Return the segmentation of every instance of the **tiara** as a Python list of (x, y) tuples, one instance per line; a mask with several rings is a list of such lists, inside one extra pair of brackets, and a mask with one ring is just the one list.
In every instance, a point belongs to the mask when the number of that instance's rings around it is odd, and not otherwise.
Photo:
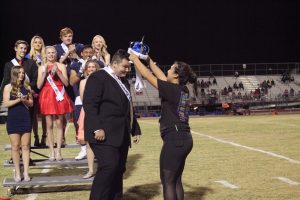
[(137, 55), (140, 59), (145, 60), (149, 57), (148, 56), (150, 50), (149, 46), (144, 43), (143, 41), (144, 37), (143, 36), (142, 41), (138, 42), (140, 41), (135, 41), (130, 43), (130, 47), (128, 49), (128, 53), (133, 53)]

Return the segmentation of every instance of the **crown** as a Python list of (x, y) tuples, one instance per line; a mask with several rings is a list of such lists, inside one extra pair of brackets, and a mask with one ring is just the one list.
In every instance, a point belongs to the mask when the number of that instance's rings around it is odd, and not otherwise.
[(128, 53), (133, 53), (137, 55), (140, 59), (145, 60), (149, 57), (148, 56), (150, 49), (148, 45), (147, 45), (143, 42), (144, 38), (144, 36), (140, 42), (139, 41), (135, 41), (130, 43), (130, 47), (128, 49)]

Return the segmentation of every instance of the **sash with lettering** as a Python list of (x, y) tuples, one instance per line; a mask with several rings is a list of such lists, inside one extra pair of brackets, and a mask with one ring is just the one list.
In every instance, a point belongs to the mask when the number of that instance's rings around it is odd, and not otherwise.
[[(77, 61), (80, 63), (80, 67), (78, 72), (77, 73), (81, 74), (80, 78), (83, 76), (84, 68), (87, 61), (88, 60), (84, 60), (81, 58)], [(75, 99), (75, 105), (82, 105), (82, 101), (80, 97), (81, 96), (77, 96)]]
[(64, 85), (61, 91), (60, 92), (57, 86), (56, 86), (50, 74), (47, 76), (47, 81), (48, 81), (51, 87), (54, 91), (56, 95), (56, 100), (58, 101), (62, 101), (64, 98), (64, 94), (65, 92)]
[(61, 46), (65, 53), (68, 53), (69, 51), (68, 47), (63, 43), (61, 43)]
[[(16, 59), (16, 58), (12, 59), (11, 62), (12, 62), (14, 66), (20, 66), (20, 65)], [(25, 78), (29, 83), (30, 81), (30, 80), (27, 74), (25, 72)]]
[(112, 78), (114, 78), (119, 85), (122, 90), (126, 96), (130, 104), (130, 128), (132, 128), (133, 118), (133, 107), (130, 93), (126, 87), (119, 78), (113, 71), (110, 66), (107, 66), (103, 68)]

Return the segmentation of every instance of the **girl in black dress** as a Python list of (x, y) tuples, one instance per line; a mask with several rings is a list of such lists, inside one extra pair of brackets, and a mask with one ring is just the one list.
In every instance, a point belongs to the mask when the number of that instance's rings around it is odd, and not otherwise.
[(9, 136), (11, 144), (11, 153), (15, 169), (15, 175), (14, 179), (16, 183), (21, 181), (20, 163), (20, 146), (22, 150), (22, 157), (24, 169), (24, 181), (31, 181), (28, 172), (29, 164), (30, 156), (29, 158), (30, 150), (31, 128), (31, 117), (30, 112), (28, 108), (33, 106), (33, 101), (30, 87), (29, 82), (25, 77), (24, 68), (20, 66), (14, 66), (11, 71), (11, 83), (5, 86), (3, 94), (3, 105), (8, 107), (7, 128), (7, 132)]
[(189, 109), (189, 91), (186, 85), (189, 82), (194, 84), (198, 78), (189, 65), (183, 62), (175, 62), (168, 71), (167, 76), (163, 73), (159, 67), (149, 58), (148, 63), (152, 71), (152, 72), (143, 64), (135, 54), (131, 54), (129, 58), (134, 64), (136, 68), (144, 78), (148, 80), (151, 85), (158, 89), (161, 100), (161, 107), (160, 130), (163, 141), (163, 145), (160, 157), (160, 176), (163, 187), (163, 195), (165, 200), (184, 200), (184, 193), (181, 179), (185, 164), (186, 158), (192, 149), (193, 142), (188, 121), (189, 117), (188, 115)]

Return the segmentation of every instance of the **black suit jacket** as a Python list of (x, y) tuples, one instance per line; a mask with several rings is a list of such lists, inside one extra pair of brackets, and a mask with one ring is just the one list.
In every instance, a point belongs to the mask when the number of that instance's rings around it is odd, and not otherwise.
[[(54, 45), (54, 46), (57, 52), (57, 61), (58, 59), (58, 62), (61, 57), (65, 52), (62, 47), (61, 44), (58, 44)], [(80, 56), (80, 54), (84, 46), (83, 44), (79, 43), (75, 43), (75, 51), (78, 56)], [(66, 67), (70, 67), (71, 62), (72, 61), (67, 58), (64, 63), (66, 65), (68, 66)]]
[[(35, 90), (37, 93), (37, 85), (36, 87), (37, 81), (37, 70), (38, 68), (35, 61), (31, 59), (24, 58), (22, 66), (23, 66), (25, 72), (29, 78), (30, 80), (31, 89)], [(3, 99), (3, 92), (5, 85), (9, 84), (11, 80), (11, 70), (14, 65), (10, 60), (9, 62), (5, 63), (4, 71), (1, 86), (0, 92), (1, 92), (0, 96), (0, 100), (1, 104)]]
[[(85, 112), (84, 127), (84, 132), (85, 140), (91, 143), (95, 143), (114, 146), (117, 147), (121, 146), (124, 139), (130, 139), (129, 134), (135, 135), (140, 134), (140, 128), (135, 118), (134, 117), (133, 128), (130, 127), (130, 105), (128, 100), (126, 96), (116, 81), (104, 70), (99, 71), (95, 72), (88, 78), (85, 89), (83, 101), (83, 107)], [(106, 139), (100, 142), (94, 139), (94, 131), (98, 130), (103, 129), (106, 135)], [(129, 86), (128, 80), (122, 79), (127, 87)]]

